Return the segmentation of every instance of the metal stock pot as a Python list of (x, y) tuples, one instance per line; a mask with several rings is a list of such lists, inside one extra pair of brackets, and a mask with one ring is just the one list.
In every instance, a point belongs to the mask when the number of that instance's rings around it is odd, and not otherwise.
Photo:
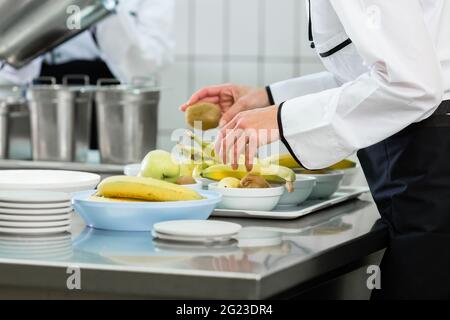
[[(51, 84), (45, 84), (31, 85), (28, 90), (27, 95), (30, 110), (33, 159), (39, 161), (85, 162), (89, 151), (91, 120), (93, 96), (94, 88), (86, 85), (74, 86), (69, 86), (69, 80), (75, 78), (73, 76), (69, 76), (64, 79), (63, 85), (56, 85), (56, 80), (53, 78), (40, 78), (39, 81), (47, 81)], [(83, 76), (74, 76), (77, 78), (84, 79), (85, 84), (89, 84), (89, 78)]]
[(160, 90), (155, 79), (134, 79), (132, 83), (127, 85), (113, 84), (118, 82), (109, 80), (100, 80), (96, 92), (96, 103), (100, 154), (102, 163), (121, 164), (125, 164), (141, 162), (148, 151), (156, 148), (158, 110), (158, 106), (160, 98)]

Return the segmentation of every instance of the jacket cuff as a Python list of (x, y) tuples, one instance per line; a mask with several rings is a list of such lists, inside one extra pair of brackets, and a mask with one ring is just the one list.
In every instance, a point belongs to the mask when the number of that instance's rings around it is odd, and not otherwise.
[(268, 97), (270, 105), (275, 105), (275, 103), (272, 92), (270, 86), (266, 86), (266, 90)]
[(284, 136), (284, 133), (282, 121), (282, 110), (284, 103), (284, 102), (280, 104), (280, 105), (277, 112), (277, 119), (279, 130), (280, 138), (281, 142), (285, 145), (288, 151), (297, 163), (302, 167), (307, 170), (312, 170), (303, 165), (296, 155), (293, 150)]

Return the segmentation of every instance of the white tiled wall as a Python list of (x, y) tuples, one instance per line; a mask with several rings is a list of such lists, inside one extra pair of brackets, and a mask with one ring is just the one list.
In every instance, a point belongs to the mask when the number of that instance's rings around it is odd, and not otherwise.
[(261, 86), (292, 77), (324, 70), (307, 43), (307, 27), (304, 0), (177, 0), (175, 30), (177, 43), (176, 62), (165, 70), (162, 76), (162, 85), (167, 88), (163, 93), (160, 107), (159, 128), (159, 147), (169, 149), (174, 144), (170, 140), (171, 130), (184, 126), (184, 115), (177, 109), (189, 96), (193, 91), (207, 85), (231, 82), (257, 86)]

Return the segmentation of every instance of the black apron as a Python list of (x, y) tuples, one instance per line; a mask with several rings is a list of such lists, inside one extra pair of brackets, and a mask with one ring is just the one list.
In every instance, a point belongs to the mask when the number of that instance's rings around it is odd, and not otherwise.
[[(73, 61), (62, 64), (53, 64), (43, 63), (40, 76), (43, 77), (54, 77), (58, 83), (62, 83), (63, 77), (67, 75), (87, 75), (90, 80), (90, 84), (95, 85), (99, 79), (114, 79), (114, 76), (104, 61), (98, 59), (93, 61), (81, 60)], [(91, 149), (98, 149), (97, 128), (96, 112), (94, 107), (93, 110), (91, 132)]]
[(388, 226), (390, 233), (390, 243), (381, 262), (381, 290), (373, 290), (372, 299), (450, 299), (450, 114), (450, 101), (445, 101), (429, 119), (409, 126), (397, 134), (375, 145), (359, 151), (358, 156), (384, 223)]

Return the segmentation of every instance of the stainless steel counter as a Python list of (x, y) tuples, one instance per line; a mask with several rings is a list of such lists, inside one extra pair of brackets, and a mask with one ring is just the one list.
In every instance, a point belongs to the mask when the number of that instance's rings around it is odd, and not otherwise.
[[(386, 229), (373, 227), (379, 216), (373, 201), (368, 198), (346, 203), (334, 208), (293, 221), (282, 221), (243, 219), (217, 219), (236, 222), (247, 228), (277, 234), (280, 239), (279, 244), (259, 246), (259, 235), (244, 247), (235, 242), (216, 246), (187, 246), (153, 240), (149, 233), (114, 232), (95, 230), (85, 227), (82, 221), (74, 214), (72, 233), (62, 250), (56, 250), (54, 244), (34, 250), (33, 244), (40, 239), (30, 240), (12, 236), (0, 235), (0, 297), (22, 297), (26, 296), (42, 298), (55, 297), (107, 297), (180, 298), (203, 299), (207, 298), (230, 299), (256, 299), (272, 297), (351, 264), (383, 249), (387, 242)], [(81, 268), (81, 290), (67, 290), (68, 267)], [(43, 243), (50, 243), (52, 237), (46, 237)], [(56, 241), (60, 246), (62, 241)]]

